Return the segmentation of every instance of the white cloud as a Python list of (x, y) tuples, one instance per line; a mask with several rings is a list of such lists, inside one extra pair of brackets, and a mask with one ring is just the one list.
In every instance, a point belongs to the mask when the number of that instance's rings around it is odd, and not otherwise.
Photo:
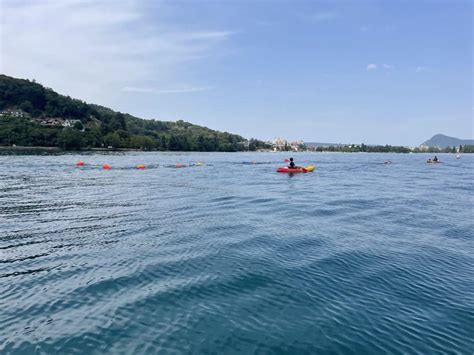
[(423, 72), (428, 70), (428, 68), (423, 66), (418, 66), (415, 68), (415, 72), (420, 73), (418, 72)]
[(395, 67), (394, 65), (386, 64), (381, 65), (384, 66), (382, 67), (388, 70), (391, 70), (395, 68)]
[(371, 63), (367, 65), (366, 69), (367, 71), (376, 70), (378, 66), (376, 65), (378, 64)]
[(157, 94), (172, 94), (191, 93), (204, 91), (208, 91), (214, 89), (210, 86), (192, 87), (192, 86), (169, 89), (150, 88), (132, 87), (127, 86), (121, 89), (124, 92), (142, 93)]
[[(182, 72), (183, 63), (190, 69), (192, 62), (215, 53), (215, 48), (222, 45), (236, 32), (219, 29), (188, 29), (176, 23), (174, 15), (167, 18), (164, 14), (171, 15), (169, 7), (160, 12), (162, 3), (157, 2), (153, 4), (153, 19), (148, 12), (149, 2), (100, 0), (54, 0), (33, 2), (0, 0), (1, 24), (0, 36), (1, 50), (0, 73), (16, 77), (33, 79), (60, 92), (92, 102), (108, 104), (117, 99), (116, 94), (122, 88), (133, 85), (139, 87), (151, 85), (157, 82), (166, 83), (175, 83)], [(187, 88), (178, 88), (174, 90), (191, 90), (193, 86)]]

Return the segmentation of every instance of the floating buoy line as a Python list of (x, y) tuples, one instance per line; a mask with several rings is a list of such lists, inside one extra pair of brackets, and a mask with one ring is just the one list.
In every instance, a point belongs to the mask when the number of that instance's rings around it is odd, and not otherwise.
[[(206, 165), (202, 162), (197, 162), (195, 163), (191, 163), (187, 164), (179, 163), (172, 165), (167, 166), (165, 167), (177, 168), (181, 168), (197, 166), (202, 166)], [(80, 160), (75, 163), (76, 168), (77, 167), (82, 167), (86, 166), (86, 163), (82, 160)], [(145, 170), (147, 168), (145, 164), (139, 164), (135, 166), (135, 169), (141, 170)], [(106, 163), (101, 166), (103, 170), (108, 170), (112, 169), (112, 168), (111, 164)]]

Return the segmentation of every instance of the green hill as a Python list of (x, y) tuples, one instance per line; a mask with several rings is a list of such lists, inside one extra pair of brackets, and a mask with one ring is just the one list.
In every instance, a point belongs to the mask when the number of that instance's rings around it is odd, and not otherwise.
[(247, 140), (238, 135), (218, 131), (179, 120), (177, 122), (142, 119), (97, 105), (90, 104), (60, 94), (33, 81), (26, 80), (0, 75), (0, 145), (34, 146), (57, 147), (64, 149), (99, 148), (113, 148), (184, 151), (237, 151), (254, 150), (264, 147), (264, 143), (255, 139)]

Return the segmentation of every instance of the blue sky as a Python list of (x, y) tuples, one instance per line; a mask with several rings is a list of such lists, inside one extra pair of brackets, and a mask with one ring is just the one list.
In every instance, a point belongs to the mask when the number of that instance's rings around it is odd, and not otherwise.
[(249, 1), (98, 1), (84, 0), (46, 1), (0, 0), (0, 72), (17, 77), (34, 79), (59, 92), (141, 117), (168, 120), (181, 119), (213, 128), (262, 139), (270, 139), (277, 136), (295, 140), (330, 142), (417, 145), (438, 132), (467, 139), (473, 137), (472, 6), (471, 1)]

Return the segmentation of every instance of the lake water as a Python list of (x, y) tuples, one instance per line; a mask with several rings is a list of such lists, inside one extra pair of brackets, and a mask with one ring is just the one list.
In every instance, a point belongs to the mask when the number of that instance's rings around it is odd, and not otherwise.
[[(371, 354), (395, 353), (446, 354), (471, 354), (474, 350), (474, 262), (473, 227), (474, 155), (439, 155), (444, 164), (426, 165), (427, 155), (295, 153), (296, 164), (316, 163), (315, 173), (288, 175), (274, 172), (288, 155), (265, 153), (125, 153), (121, 154), (0, 155), (0, 354), (60, 353), (65, 354), (140, 354), (151, 353), (254, 354), (308, 353)], [(176, 163), (205, 162), (204, 166), (173, 168)], [(75, 162), (82, 159), (87, 165), (76, 169)], [(136, 164), (147, 164), (147, 170), (135, 170)], [(113, 167), (109, 172), (100, 168), (105, 162)], [(394, 161), (390, 166), (382, 163), (387, 159)]]

